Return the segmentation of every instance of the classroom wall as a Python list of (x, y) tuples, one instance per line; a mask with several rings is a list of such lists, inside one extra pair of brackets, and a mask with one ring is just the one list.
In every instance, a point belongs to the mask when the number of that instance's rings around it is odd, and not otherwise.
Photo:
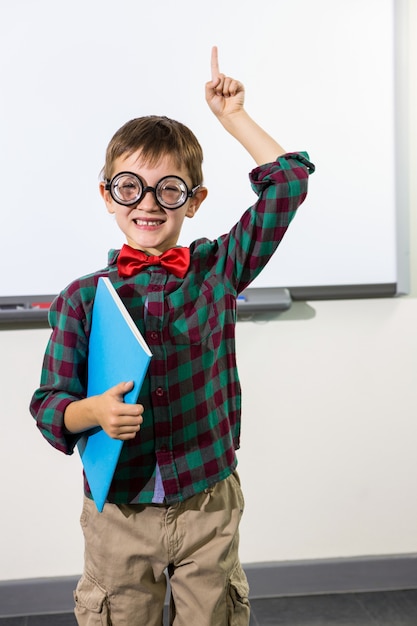
[[(238, 355), (244, 394), (242, 446), (239, 467), (247, 503), (241, 531), (241, 556), (243, 563), (339, 557), (416, 553), (417, 529), (417, 464), (414, 445), (417, 435), (417, 230), (416, 215), (417, 193), (415, 180), (410, 181), (411, 294), (407, 298), (297, 303), (283, 315), (265, 315), (239, 322), (237, 330)], [(73, 575), (81, 572), (83, 545), (78, 523), (82, 496), (81, 467), (78, 456), (67, 457), (55, 451), (40, 436), (28, 411), (29, 399), (39, 379), (41, 361), (49, 332), (46, 328), (0, 329), (0, 417), (3, 429), (0, 439), (0, 498), (2, 505), (0, 520), (0, 580)], [(410, 112), (410, 172), (416, 172), (416, 64), (417, 6), (410, 0)]]

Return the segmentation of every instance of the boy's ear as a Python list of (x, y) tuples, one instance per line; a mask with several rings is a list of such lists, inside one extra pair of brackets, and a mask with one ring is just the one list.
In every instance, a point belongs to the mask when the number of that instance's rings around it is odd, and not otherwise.
[(107, 209), (109, 213), (114, 213), (114, 209), (112, 199), (109, 191), (105, 189), (105, 183), (106, 182), (102, 181), (99, 184), (99, 188), (100, 194), (102, 197), (106, 205)]
[(186, 212), (186, 217), (192, 218), (195, 214), (203, 201), (206, 199), (208, 192), (207, 188), (203, 187), (199, 187), (198, 189), (190, 200), (189, 205)]

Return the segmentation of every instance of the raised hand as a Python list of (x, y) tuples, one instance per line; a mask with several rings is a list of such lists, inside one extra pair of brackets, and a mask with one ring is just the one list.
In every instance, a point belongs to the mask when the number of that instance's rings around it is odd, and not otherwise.
[(206, 83), (206, 100), (213, 113), (219, 118), (223, 118), (243, 110), (245, 92), (243, 84), (237, 80), (222, 74), (219, 69), (218, 54), (218, 48), (213, 46), (211, 56), (211, 81)]
[(219, 71), (218, 52), (217, 47), (213, 47), (211, 57), (211, 70), (212, 76), (211, 81), (206, 83), (206, 100), (210, 108), (227, 132), (237, 139), (253, 158), (258, 165), (274, 161), (277, 157), (285, 153), (284, 149), (250, 117), (244, 108), (244, 100), (245, 92), (243, 84), (237, 80), (226, 76)]

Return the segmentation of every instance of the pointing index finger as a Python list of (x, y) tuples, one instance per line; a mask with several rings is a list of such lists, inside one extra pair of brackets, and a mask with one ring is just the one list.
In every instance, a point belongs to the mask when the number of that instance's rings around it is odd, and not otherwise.
[(211, 59), (211, 67), (212, 81), (216, 81), (218, 78), (220, 73), (219, 71), (218, 54), (218, 50), (217, 46), (213, 46), (212, 50)]

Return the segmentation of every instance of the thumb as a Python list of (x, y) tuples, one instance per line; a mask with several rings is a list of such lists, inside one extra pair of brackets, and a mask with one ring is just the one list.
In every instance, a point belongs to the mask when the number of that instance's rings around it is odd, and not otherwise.
[(123, 399), (124, 395), (130, 391), (131, 391), (134, 385), (134, 381), (130, 381), (128, 382), (123, 382), (119, 383), (112, 388), (110, 390), (113, 395), (118, 396)]

